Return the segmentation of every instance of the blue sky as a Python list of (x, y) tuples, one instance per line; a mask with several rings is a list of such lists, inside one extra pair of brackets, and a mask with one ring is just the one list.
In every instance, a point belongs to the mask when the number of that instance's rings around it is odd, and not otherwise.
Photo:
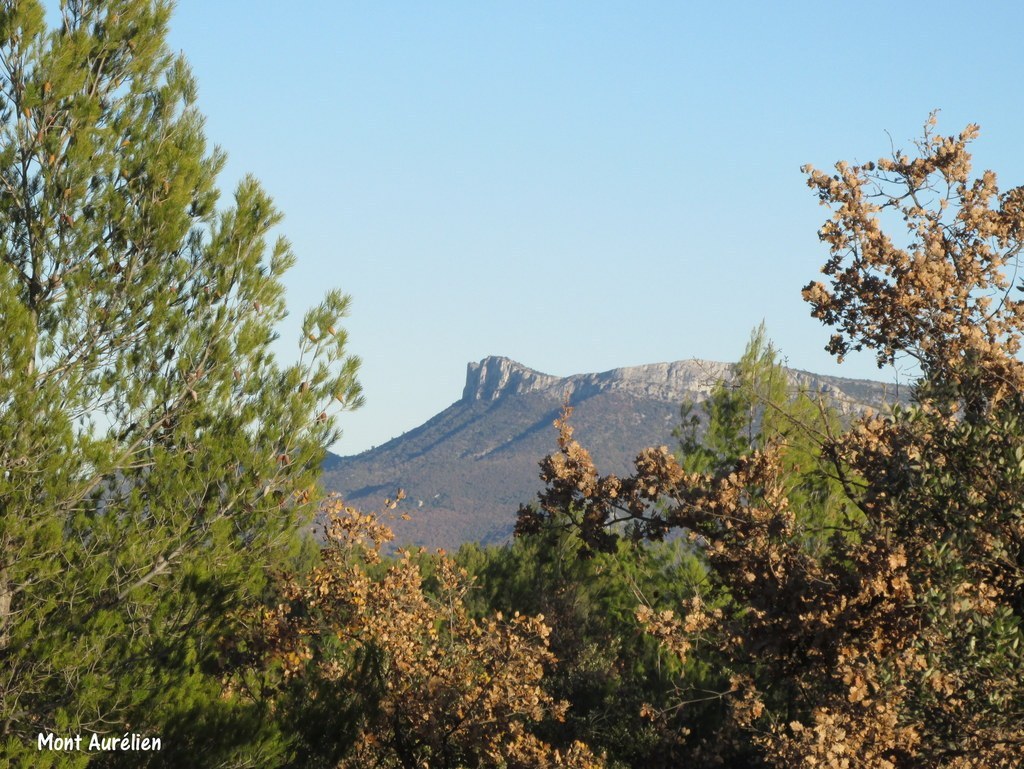
[(366, 407), (343, 418), (342, 454), (356, 453), (413, 428), (460, 397), (467, 363), (495, 353), (556, 375), (696, 357), (734, 361), (761, 320), (792, 366), (824, 373), (893, 379), (867, 356), (838, 365), (822, 350), (830, 333), (810, 317), (799, 290), (817, 275), (826, 255), (815, 234), (825, 217), (799, 171), (801, 164), (873, 159), (917, 136), (931, 109), (940, 108), (939, 130), (950, 134), (978, 121), (977, 166), (996, 169), (1003, 187), (1024, 183), (1020, 141), (1024, 102), (1020, 96), (1022, 6), (992, 2), (972, 8), (941, 3), (369, 2), (178, 1), (170, 44), (185, 53), (197, 75), (208, 137), (229, 152), (225, 192), (246, 172), (258, 176), (287, 217), (280, 231), (293, 242), (299, 261), (286, 283), (295, 322), (284, 328), (280, 355), (289, 356), (302, 312), (334, 285), (352, 295), (351, 350), (362, 357)]

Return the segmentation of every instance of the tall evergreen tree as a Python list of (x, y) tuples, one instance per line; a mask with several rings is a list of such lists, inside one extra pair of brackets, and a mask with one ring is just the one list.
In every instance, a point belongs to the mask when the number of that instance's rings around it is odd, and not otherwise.
[(680, 410), (680, 423), (673, 432), (679, 443), (678, 457), (686, 469), (695, 472), (713, 472), (728, 467), (739, 457), (750, 452), (763, 441), (765, 432), (779, 423), (776, 412), (792, 401), (787, 373), (778, 359), (777, 351), (768, 339), (764, 323), (753, 331), (743, 354), (728, 376), (716, 382), (707, 398), (699, 404), (689, 399), (682, 404)]
[(822, 453), (822, 444), (829, 436), (841, 433), (840, 415), (832, 406), (794, 381), (783, 364), (762, 323), (753, 330), (745, 350), (729, 376), (718, 381), (707, 398), (699, 404), (687, 400), (680, 408), (681, 421), (673, 433), (680, 443), (675, 456), (685, 470), (696, 473), (729, 474), (739, 459), (773, 443), (780, 445), (780, 458), (787, 471), (787, 492), (804, 527), (805, 543), (817, 550), (851, 516), (858, 515), (854, 507), (843, 502), (841, 484), (832, 475), (827, 458)]
[[(294, 549), (325, 446), (337, 438), (334, 414), (359, 403), (358, 360), (348, 355), (337, 320), (347, 312), (348, 298), (334, 290), (304, 319), (299, 363), (282, 367), (269, 351), (285, 309), (281, 277), (294, 261), (288, 242), (268, 239), (281, 217), (254, 178), (239, 183), (231, 206), (219, 207), (216, 180), (225, 156), (206, 145), (193, 76), (184, 60), (168, 51), (165, 38), (171, 3), (161, 0), (66, 0), (53, 30), (36, 0), (6, 0), (0, 11), (0, 400), (0, 749), (11, 758), (28, 749), (38, 765), (37, 733), (163, 733), (163, 760), (174, 761), (175, 749), (197, 760), (266, 763), (270, 742), (259, 743), (260, 713), (240, 710), (220, 692), (217, 638), (231, 633), (232, 610), (259, 596), (267, 569)], [(220, 726), (240, 718), (252, 721), (234, 746)], [(220, 731), (219, 748), (202, 742), (210, 731)], [(85, 753), (58, 756), (61, 761), (87, 763)]]

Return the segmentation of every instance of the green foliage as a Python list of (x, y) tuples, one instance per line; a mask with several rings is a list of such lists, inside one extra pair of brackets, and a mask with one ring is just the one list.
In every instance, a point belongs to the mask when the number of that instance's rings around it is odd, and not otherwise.
[(551, 524), (535, 535), (518, 537), (508, 546), (482, 548), (474, 543), (461, 547), (455, 560), (475, 578), (475, 590), (466, 597), (467, 604), (480, 617), (494, 611), (542, 615), (551, 628), (550, 645), (558, 661), (543, 680), (546, 692), (571, 704), (563, 722), (548, 722), (541, 733), (554, 745), (578, 740), (607, 755), (609, 767), (643, 766), (670, 767), (681, 757), (687, 727), (698, 732), (709, 712), (698, 704), (683, 713), (674, 708), (676, 687), (682, 678), (710, 689), (722, 683), (705, 660), (681, 664), (640, 631), (635, 615), (639, 604), (662, 608), (674, 606), (706, 588), (704, 569), (685, 542), (634, 544), (621, 541), (615, 553), (586, 553), (573, 529)]
[(777, 419), (776, 411), (789, 403), (789, 382), (785, 371), (779, 362), (777, 352), (767, 339), (763, 324), (754, 330), (743, 354), (729, 376), (716, 382), (708, 396), (700, 405), (692, 401), (683, 402), (680, 409), (681, 422), (672, 433), (679, 440), (679, 457), (684, 468), (691, 472), (715, 473), (731, 466), (736, 460), (764, 442), (766, 436), (771, 435)]
[(698, 404), (691, 401), (684, 402), (680, 410), (681, 422), (672, 433), (680, 443), (675, 456), (687, 472), (716, 475), (729, 474), (740, 458), (771, 445), (782, 445), (781, 459), (785, 467), (789, 499), (802, 523), (802, 535), (808, 547), (820, 552), (828, 538), (837, 530), (849, 531), (851, 521), (859, 515), (855, 507), (844, 500), (842, 487), (822, 450), (823, 442), (842, 431), (839, 414), (817, 394), (812, 394), (789, 376), (762, 323), (754, 330), (742, 355), (728, 377), (717, 381), (706, 399)]
[[(280, 366), (269, 349), (285, 310), (282, 276), (295, 260), (287, 241), (269, 236), (282, 217), (254, 178), (241, 181), (230, 206), (218, 208), (216, 181), (225, 155), (207, 147), (195, 101), (196, 85), (184, 60), (170, 53), (164, 41), (171, 3), (142, 0), (65, 2), (57, 28), (47, 30), (39, 2), (5, 3), (0, 13), (0, 360), (0, 737), (9, 756), (22, 755), (39, 731), (172, 734), (194, 763), (262, 762), (280, 751), (280, 734), (253, 706), (220, 699), (218, 639), (232, 633), (232, 610), (259, 599), (270, 566), (294, 555), (324, 448), (338, 437), (333, 412), (359, 404), (358, 361), (346, 355), (337, 320), (347, 312), (347, 298), (334, 291), (306, 318), (300, 363)], [(179, 761), (166, 751), (152, 760)]]

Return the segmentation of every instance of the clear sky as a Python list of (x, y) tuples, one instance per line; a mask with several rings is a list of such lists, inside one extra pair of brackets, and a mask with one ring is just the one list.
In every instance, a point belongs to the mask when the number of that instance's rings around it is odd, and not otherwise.
[(330, 286), (353, 296), (350, 349), (361, 357), (366, 407), (343, 418), (344, 437), (334, 451), (354, 454), (413, 428), (460, 397), (467, 363), (494, 353), (557, 376), (692, 357), (734, 361), (761, 320), (792, 366), (827, 374), (894, 379), (866, 356), (839, 366), (822, 350), (829, 332), (810, 317), (799, 290), (817, 275), (826, 254), (815, 233), (827, 214), (803, 182), (800, 165), (874, 159), (917, 136), (931, 109), (940, 108), (939, 131), (955, 134), (969, 121), (982, 124), (975, 160), (998, 171), (1003, 187), (1024, 183), (1021, 146), (1024, 7), (1020, 3), (866, 2), (363, 2), (292, 0), (179, 0), (170, 43), (185, 52), (198, 79), (209, 139), (229, 152), (225, 192), (247, 171), (259, 177), (287, 217), (280, 231), (293, 241), (299, 262), (286, 283), (295, 322), (284, 328), (280, 355), (289, 356), (300, 315)]

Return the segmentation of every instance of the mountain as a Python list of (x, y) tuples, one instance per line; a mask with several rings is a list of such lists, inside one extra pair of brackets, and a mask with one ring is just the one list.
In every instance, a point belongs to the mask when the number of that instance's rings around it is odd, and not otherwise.
[[(384, 499), (404, 488), (407, 499), (398, 510), (407, 512), (413, 520), (393, 522), (398, 542), (453, 549), (464, 542), (498, 543), (510, 537), (519, 504), (532, 501), (539, 489), (538, 462), (557, 448), (557, 434), (552, 425), (567, 400), (575, 409), (572, 421), (576, 436), (591, 452), (601, 472), (626, 472), (639, 449), (652, 445), (675, 445), (671, 433), (678, 421), (680, 404), (686, 399), (701, 401), (719, 380), (729, 375), (731, 364), (694, 360), (654, 364), (561, 378), (533, 370), (505, 357), (488, 357), (477, 363), (469, 363), (462, 398), (423, 425), (378, 447), (350, 457), (328, 456), (321, 481), (327, 490), (339, 492), (348, 503), (365, 510), (378, 509)], [(870, 407), (879, 410), (896, 400), (895, 387), (878, 382), (823, 376), (792, 370), (788, 372), (793, 386), (819, 393), (843, 414), (852, 414)]]

